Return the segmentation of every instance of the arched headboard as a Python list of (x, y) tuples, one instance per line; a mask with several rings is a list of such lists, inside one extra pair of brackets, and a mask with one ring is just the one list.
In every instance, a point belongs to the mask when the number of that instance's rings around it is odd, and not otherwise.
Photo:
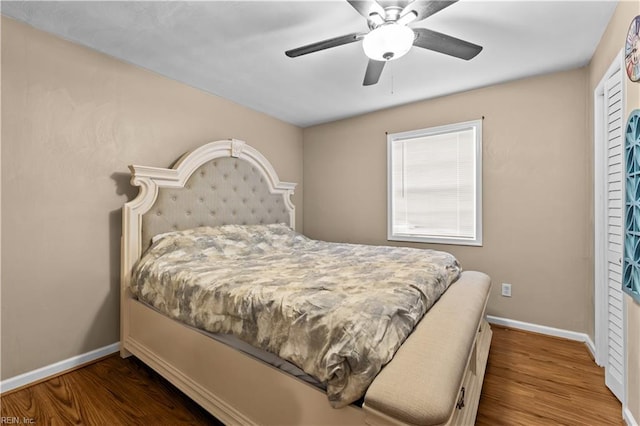
[(141, 166), (129, 166), (132, 173), (131, 184), (141, 187), (138, 196), (123, 206), (121, 266), (121, 293), (123, 302), (129, 293), (128, 286), (132, 267), (149, 245), (153, 236), (162, 233), (202, 226), (217, 226), (227, 224), (254, 224), (285, 223), (294, 228), (295, 224), (295, 208), (291, 201), (296, 184), (281, 182), (269, 161), (258, 151), (240, 140), (231, 139), (208, 143), (184, 155), (170, 169)]

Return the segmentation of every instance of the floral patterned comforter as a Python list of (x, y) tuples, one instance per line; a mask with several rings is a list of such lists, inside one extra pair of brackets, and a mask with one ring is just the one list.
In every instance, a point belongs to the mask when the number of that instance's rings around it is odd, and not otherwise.
[(230, 333), (252, 345), (276, 354), (326, 384), (328, 397), (333, 407), (342, 407), (362, 397), (377, 374), (391, 358), (425, 313), (460, 274), (459, 264), (452, 255), (439, 251), (393, 247), (331, 243), (309, 239), (284, 225), (267, 225), (204, 227), (160, 235), (135, 266), (130, 287), (136, 296), (174, 319), (213, 333)]

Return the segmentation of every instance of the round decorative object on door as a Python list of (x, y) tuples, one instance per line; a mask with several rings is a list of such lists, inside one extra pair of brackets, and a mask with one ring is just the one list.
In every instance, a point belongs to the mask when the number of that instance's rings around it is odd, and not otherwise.
[(625, 45), (625, 66), (627, 74), (630, 80), (636, 82), (640, 81), (640, 15), (637, 15), (632, 21), (627, 34)]
[(630, 115), (625, 128), (625, 150), (626, 172), (625, 223), (624, 260), (623, 273), (623, 290), (640, 303), (640, 109), (636, 109)]

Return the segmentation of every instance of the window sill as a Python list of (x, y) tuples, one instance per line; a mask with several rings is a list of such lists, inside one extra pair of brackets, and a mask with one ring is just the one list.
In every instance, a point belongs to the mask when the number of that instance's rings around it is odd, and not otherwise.
[(481, 238), (471, 239), (457, 238), (435, 237), (412, 235), (394, 234), (396, 235), (387, 235), (387, 241), (412, 242), (435, 244), (457, 245), (464, 246), (476, 246), (481, 247), (483, 244)]

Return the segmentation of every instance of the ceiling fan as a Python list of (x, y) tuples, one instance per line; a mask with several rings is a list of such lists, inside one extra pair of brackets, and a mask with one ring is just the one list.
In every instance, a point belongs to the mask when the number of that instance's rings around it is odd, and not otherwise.
[(362, 40), (364, 52), (369, 59), (364, 78), (363, 85), (367, 86), (377, 84), (386, 62), (400, 58), (408, 52), (412, 46), (415, 46), (463, 59), (470, 60), (480, 53), (483, 47), (442, 33), (422, 28), (409, 28), (408, 24), (422, 20), (457, 2), (458, 0), (445, 1), (441, 0), (416, 0), (412, 1), (402, 0), (379, 0), (361, 1), (347, 0), (350, 5), (359, 13), (366, 18), (370, 31), (362, 33), (353, 33), (321, 41), (286, 51), (286, 55), (292, 58)]

